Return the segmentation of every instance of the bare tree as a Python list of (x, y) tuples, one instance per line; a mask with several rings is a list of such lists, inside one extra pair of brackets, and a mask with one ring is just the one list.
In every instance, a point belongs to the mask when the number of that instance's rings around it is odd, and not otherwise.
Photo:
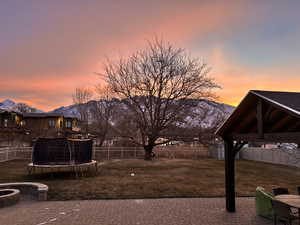
[(215, 111), (214, 114), (214, 118), (212, 122), (209, 126), (199, 126), (196, 128), (196, 132), (198, 136), (198, 139), (199, 143), (205, 146), (209, 146), (210, 144), (215, 143), (215, 139), (218, 137), (215, 134), (216, 131), (226, 119), (228, 115), (223, 111)]
[(93, 104), (91, 104), (91, 113), (94, 121), (93, 132), (96, 134), (100, 141), (99, 145), (102, 146), (103, 142), (106, 140), (109, 129), (112, 127), (112, 120), (115, 110), (117, 102), (118, 102), (117, 99), (113, 99), (113, 95), (111, 91), (107, 85), (103, 86), (104, 85), (98, 85), (96, 88), (96, 92), (98, 96), (98, 100), (93, 102)]
[(18, 103), (17, 106), (17, 110), (21, 113), (33, 113), (37, 111), (35, 110), (34, 109), (29, 107), (24, 103)]
[(148, 42), (148, 46), (145, 50), (134, 53), (127, 59), (121, 59), (117, 62), (113, 62), (108, 60), (105, 66), (105, 72), (104, 76), (109, 86), (119, 98), (122, 98), (131, 114), (134, 115), (134, 121), (138, 135), (133, 136), (128, 134), (126, 136), (145, 148), (145, 160), (151, 160), (152, 151), (155, 146), (162, 144), (168, 141), (159, 141), (162, 133), (173, 126), (183, 122), (182, 118), (190, 105), (187, 98), (211, 98), (213, 95), (211, 91), (213, 89), (219, 87), (212, 78), (208, 76), (209, 69), (207, 65), (195, 58), (190, 57), (183, 48), (174, 48), (172, 45), (157, 39), (151, 42)]
[(187, 113), (188, 122), (183, 126), (177, 127), (175, 126), (166, 133), (166, 136), (169, 136), (175, 140), (187, 143), (196, 142), (202, 145), (207, 147), (211, 144), (215, 143), (216, 137), (215, 132), (220, 125), (224, 122), (228, 115), (224, 108), (220, 107), (218, 109), (210, 107), (206, 104), (202, 105), (203, 104), (199, 104), (194, 107), (190, 109), (191, 111)]
[(91, 99), (93, 94), (92, 93), (91, 89), (87, 88), (76, 88), (75, 92), (76, 93), (72, 95), (74, 104), (76, 104), (76, 107), (80, 116), (80, 120), (82, 124), (82, 127), (85, 133), (88, 134), (89, 115), (88, 105), (87, 104)]

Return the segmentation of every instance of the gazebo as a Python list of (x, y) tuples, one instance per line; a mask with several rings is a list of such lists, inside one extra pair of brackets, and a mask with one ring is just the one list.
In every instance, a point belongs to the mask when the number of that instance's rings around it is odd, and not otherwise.
[(280, 143), (284, 142), (289, 143), (295, 143), (300, 144), (300, 93), (294, 92), (262, 91), (263, 90), (250, 90), (234, 111), (216, 132), (217, 135), (221, 136), (224, 141), (225, 159), (226, 210), (230, 212), (235, 212), (235, 156), (244, 145), (249, 142), (274, 142)]

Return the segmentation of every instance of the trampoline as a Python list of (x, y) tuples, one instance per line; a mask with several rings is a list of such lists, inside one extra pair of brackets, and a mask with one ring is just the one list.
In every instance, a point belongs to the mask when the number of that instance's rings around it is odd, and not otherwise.
[(93, 150), (93, 141), (90, 139), (78, 139), (56, 138), (40, 138), (36, 140), (33, 146), (32, 159), (32, 163), (28, 163), (28, 170), (29, 174), (34, 173), (36, 169), (46, 170), (50, 170), (52, 172), (56, 171), (62, 168), (66, 169), (69, 168), (73, 170), (77, 176), (82, 173), (83, 169), (89, 169), (94, 166), (96, 173), (98, 169), (96, 160), (92, 160)]

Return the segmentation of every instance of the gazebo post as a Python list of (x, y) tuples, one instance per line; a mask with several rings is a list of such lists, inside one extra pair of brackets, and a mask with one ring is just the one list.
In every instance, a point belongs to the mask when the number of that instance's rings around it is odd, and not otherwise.
[(224, 139), (225, 162), (225, 182), (226, 184), (225, 188), (226, 194), (226, 210), (229, 212), (235, 212), (235, 164), (235, 156), (234, 151), (233, 140), (231, 139)]

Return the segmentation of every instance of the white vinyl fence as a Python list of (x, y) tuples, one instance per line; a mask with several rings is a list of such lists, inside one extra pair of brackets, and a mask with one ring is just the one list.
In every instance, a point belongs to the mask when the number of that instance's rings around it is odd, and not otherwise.
[[(300, 167), (300, 149), (290, 150), (286, 149), (274, 148), (269, 149), (265, 148), (253, 147), (243, 147), (238, 153), (236, 157), (236, 159), (243, 159), (257, 161), (267, 162), (276, 164), (280, 164), (298, 167)], [(216, 159), (223, 160), (224, 160), (224, 145), (222, 144), (218, 144), (214, 145), (211, 145), (209, 149), (210, 155), (212, 157)]]
[(280, 164), (293, 166), (300, 167), (300, 151), (299, 149), (295, 150), (287, 150), (276, 148), (271, 149), (259, 148), (250, 147), (248, 148), (243, 148), (240, 152), (240, 157), (243, 159), (259, 161), (267, 162), (276, 164)]

